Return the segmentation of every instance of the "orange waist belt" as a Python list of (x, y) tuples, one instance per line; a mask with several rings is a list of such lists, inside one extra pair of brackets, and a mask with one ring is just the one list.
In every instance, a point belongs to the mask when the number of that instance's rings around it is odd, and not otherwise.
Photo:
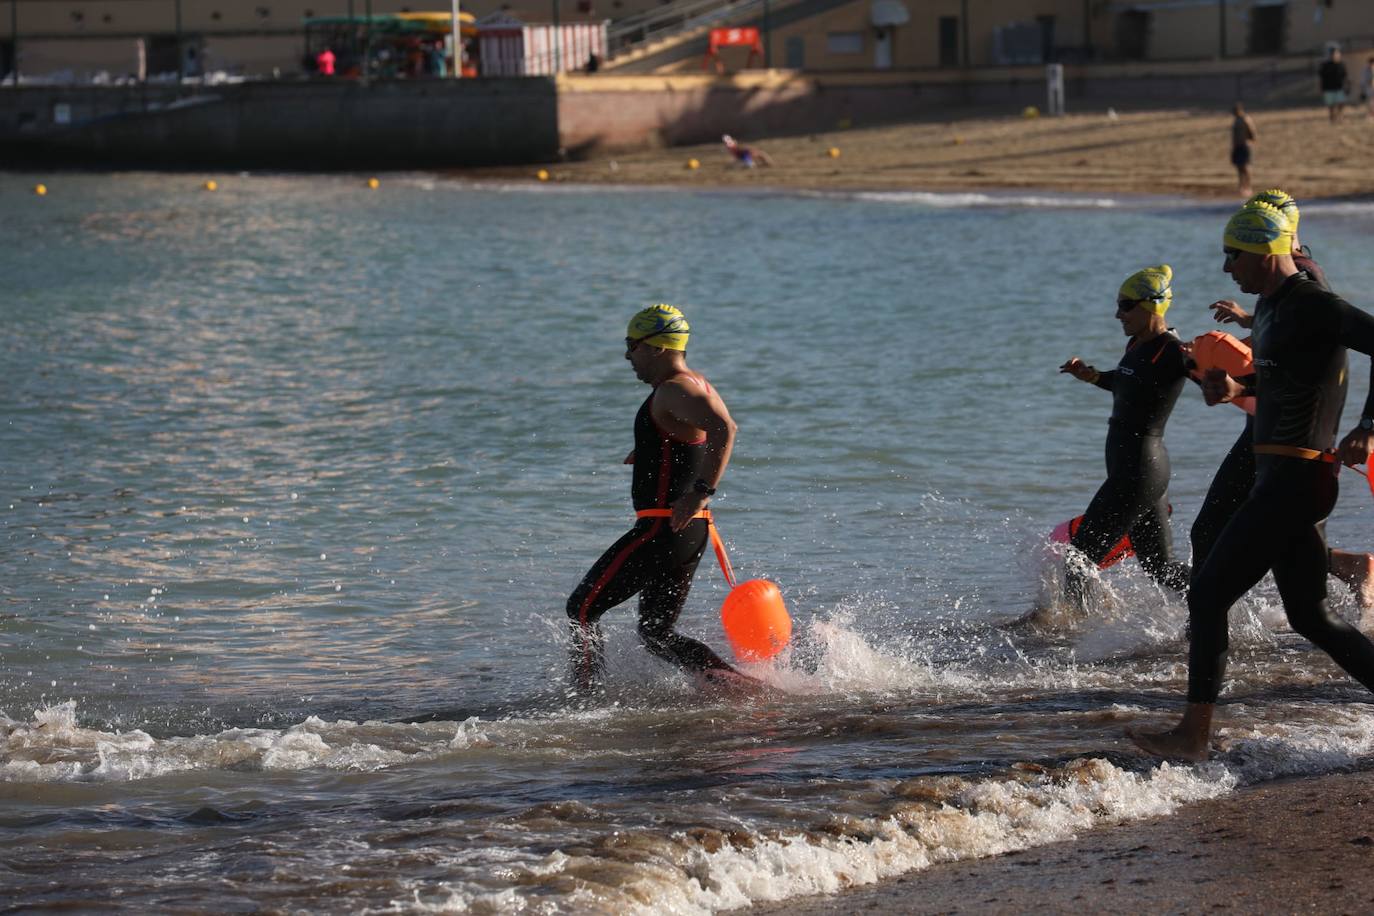
[[(704, 509), (691, 516), (695, 519), (704, 519), (707, 523), (713, 548), (727, 584), (732, 588), (736, 585), (735, 575), (725, 550), (723, 541), (713, 520), (710, 510)], [(636, 518), (672, 518), (672, 509), (664, 509), (644, 509), (636, 511)]]
[(1299, 447), (1274, 444), (1258, 444), (1253, 447), (1253, 453), (1283, 456), (1329, 463), (1337, 463), (1335, 453)]

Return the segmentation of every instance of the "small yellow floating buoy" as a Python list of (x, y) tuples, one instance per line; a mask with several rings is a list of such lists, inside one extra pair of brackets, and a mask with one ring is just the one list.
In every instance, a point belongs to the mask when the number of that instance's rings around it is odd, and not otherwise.
[(952, 141), (954, 145), (962, 145), (964, 142), (964, 137), (957, 135), (953, 137)]
[(536, 177), (539, 181), (544, 182), (549, 180), (550, 175), (548, 171), (544, 169), (539, 169), (536, 174)]
[(33, 192), (36, 196), (45, 196), (48, 191), (46, 185), (40, 183), (34, 187)]
[(216, 181), (212, 179), (204, 182), (204, 190), (212, 192), (216, 191), (218, 189), (218, 185)]
[(841, 153), (839, 147), (830, 147), (827, 152), (827, 155), (831, 158), (839, 158)]
[(380, 181), (375, 177), (370, 177), (367, 182), (367, 188), (375, 190), (380, 187)]
[(1023, 118), (1037, 118), (1041, 115), (1039, 109), (1033, 105), (1029, 105), (1024, 108), (1022, 114)]
[(697, 170), (700, 166), (699, 160), (695, 158), (688, 158), (686, 165), (687, 170)]

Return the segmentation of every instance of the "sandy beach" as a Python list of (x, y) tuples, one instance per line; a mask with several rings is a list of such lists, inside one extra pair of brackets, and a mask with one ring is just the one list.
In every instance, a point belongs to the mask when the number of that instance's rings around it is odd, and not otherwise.
[[(870, 127), (859, 125), (822, 134), (788, 137), (740, 136), (742, 141), (765, 150), (775, 162), (774, 168), (738, 168), (719, 144), (663, 149), (548, 165), (549, 180), (587, 183), (851, 190), (935, 191), (1033, 189), (1065, 193), (1186, 195), (1194, 198), (1221, 199), (1236, 197), (1236, 176), (1229, 161), (1230, 111), (1207, 110), (1133, 111), (1112, 115), (1102, 108), (1058, 117), (1025, 118), (1018, 112), (975, 110), (952, 112), (943, 120)], [(1259, 134), (1252, 167), (1255, 189), (1280, 185), (1301, 200), (1374, 194), (1374, 121), (1357, 108), (1349, 108), (1342, 124), (1330, 125), (1324, 108), (1312, 107), (1253, 111)], [(531, 177), (534, 169), (479, 170), (478, 177)]]
[(1362, 913), (1374, 905), (1374, 773), (1363, 772), (1265, 784), (1185, 808), (1171, 816), (1090, 831), (1073, 840), (976, 861), (942, 864), (889, 881), (837, 894), (754, 908), (753, 912), (816, 916), (839, 913), (1079, 913), (1092, 911), (1174, 913), (1210, 911)]

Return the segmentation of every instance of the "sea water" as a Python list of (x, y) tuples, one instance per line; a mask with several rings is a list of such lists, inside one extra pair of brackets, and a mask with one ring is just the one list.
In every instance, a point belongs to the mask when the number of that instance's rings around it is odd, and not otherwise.
[[(1200, 767), (1157, 765), (1133, 752), (1122, 728), (1176, 715), (1185, 678), (1184, 608), (1127, 562), (1102, 577), (1094, 616), (1032, 629), (1007, 625), (1054, 596), (1060, 564), (1046, 533), (1084, 508), (1101, 478), (1109, 395), (1055, 371), (1070, 355), (1109, 368), (1125, 345), (1113, 309), (1118, 282), (1140, 267), (1167, 261), (1177, 272), (1171, 321), (1186, 338), (1213, 328), (1207, 303), (1239, 294), (1221, 269), (1220, 232), (1230, 207), (1165, 200), (993, 195), (765, 194), (474, 185), (427, 176), (389, 176), (375, 192), (358, 177), (219, 176), (216, 194), (188, 175), (63, 174), (33, 197), (34, 175), (0, 175), (0, 348), (0, 898), (29, 905), (247, 910), (701, 913), (828, 891), (950, 860), (998, 854), (1227, 792), (1240, 784), (1349, 767), (1374, 750), (1370, 697), (1286, 628), (1270, 581), (1232, 611), (1233, 657), (1218, 758)], [(647, 393), (622, 357), (625, 320), (658, 300), (680, 304), (693, 324), (690, 363), (713, 379), (741, 427), (734, 457), (713, 507), (739, 574), (778, 581), (796, 621), (795, 643), (777, 663), (751, 669), (778, 689), (760, 700), (705, 695), (638, 645), (631, 605), (608, 613), (610, 683), (592, 699), (567, 692), (564, 601), (586, 568), (630, 523), (627, 467), (633, 413)], [(1190, 385), (1168, 426), (1176, 550), (1187, 559), (1187, 529), (1215, 468), (1244, 422), (1234, 407), (1206, 408)], [(1308, 203), (1301, 228), (1336, 289), (1371, 307), (1370, 205)], [(726, 588), (707, 554), (680, 628), (724, 650), (717, 612)], [(1329, 533), (1337, 547), (1372, 548), (1370, 492), (1349, 471)], [(1348, 427), (1364, 397), (1367, 361), (1354, 355)], [(1352, 597), (1333, 579), (1332, 603), (1356, 618)]]

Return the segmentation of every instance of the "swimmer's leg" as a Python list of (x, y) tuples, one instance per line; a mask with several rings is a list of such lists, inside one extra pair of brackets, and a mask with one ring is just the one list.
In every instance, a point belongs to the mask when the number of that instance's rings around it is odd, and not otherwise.
[(602, 680), (604, 665), (604, 641), (597, 622), (606, 611), (624, 602), (643, 589), (657, 565), (656, 535), (665, 527), (664, 520), (655, 520), (652, 524), (637, 525), (614, 543), (590, 568), (568, 600), (566, 607), (571, 636), (570, 657), (573, 685), (582, 690), (594, 688)]
[(1172, 541), (1168, 511), (1167, 496), (1163, 496), (1141, 515), (1130, 529), (1130, 536), (1133, 547), (1144, 571), (1159, 585), (1181, 594), (1186, 592), (1191, 572), (1187, 565), (1174, 561), (1172, 557)]
[(1200, 571), (1225, 526), (1248, 497), (1255, 481), (1255, 460), (1253, 451), (1251, 426), (1248, 421), (1246, 426), (1217, 470), (1190, 532), (1192, 551), (1192, 572), (1194, 576)]
[(1086, 583), (1090, 570), (1097, 567), (1121, 538), (1126, 535), (1139, 510), (1137, 488), (1133, 483), (1114, 476), (1110, 476), (1099, 488), (1086, 510), (1082, 523), (1070, 540), (1070, 545), (1078, 554), (1071, 551), (1066, 558), (1065, 571), (1065, 597), (1079, 610), (1086, 613)]
[(1195, 573), (1188, 593), (1189, 619), (1189, 663), (1188, 704), (1182, 719), (1174, 728), (1163, 732), (1128, 730), (1128, 734), (1140, 748), (1159, 757), (1201, 761), (1209, 754), (1215, 704), (1221, 688), (1229, 647), (1228, 610), (1269, 571), (1278, 553), (1284, 549), (1286, 539), (1276, 536), (1286, 521), (1281, 510), (1270, 500), (1252, 494), (1223, 529), (1201, 569)]
[(715, 669), (734, 669), (704, 644), (676, 632), (674, 627), (687, 599), (695, 572), (706, 545), (708, 526), (704, 521), (695, 521), (682, 531), (672, 535), (670, 548), (662, 566), (647, 581), (640, 595), (638, 632), (646, 647), (656, 655), (686, 671), (701, 671)]

